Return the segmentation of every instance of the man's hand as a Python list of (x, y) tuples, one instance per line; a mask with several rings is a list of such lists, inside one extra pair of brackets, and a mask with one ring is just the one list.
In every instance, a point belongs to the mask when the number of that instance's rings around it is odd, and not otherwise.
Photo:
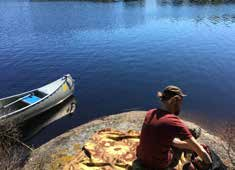
[(175, 138), (173, 141), (173, 146), (180, 149), (185, 149), (193, 151), (203, 160), (203, 162), (209, 166), (212, 162), (212, 161), (209, 155), (203, 147), (198, 143), (194, 137), (191, 137), (191, 138), (184, 141), (180, 140), (181, 139)]
[(204, 150), (203, 146), (198, 143), (194, 137), (191, 137), (191, 138), (184, 141), (187, 142), (189, 146), (192, 150), (192, 151), (196, 152), (198, 156), (202, 159), (204, 163), (209, 165), (213, 162), (212, 161), (209, 155), (205, 149)]
[(203, 170), (208, 170), (210, 168), (211, 164), (207, 164), (202, 161), (199, 157), (196, 157), (192, 162), (194, 166), (198, 169)]

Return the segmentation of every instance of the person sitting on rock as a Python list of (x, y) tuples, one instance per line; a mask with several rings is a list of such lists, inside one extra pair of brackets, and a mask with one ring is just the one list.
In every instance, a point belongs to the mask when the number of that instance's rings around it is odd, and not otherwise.
[(184, 123), (178, 116), (181, 110), (182, 102), (185, 95), (179, 87), (173, 86), (167, 86), (163, 92), (158, 92), (158, 96), (163, 104), (163, 109), (153, 109), (148, 111), (145, 117), (140, 136), (140, 142), (136, 150), (137, 154), (137, 160), (147, 169), (155, 169), (159, 170), (164, 169), (173, 169), (178, 163), (179, 157), (182, 150), (190, 150), (196, 153), (202, 160), (204, 164), (209, 168), (212, 162), (212, 161), (209, 155), (203, 147), (197, 141), (194, 137), (198, 137), (196, 131), (190, 131), (188, 127)]

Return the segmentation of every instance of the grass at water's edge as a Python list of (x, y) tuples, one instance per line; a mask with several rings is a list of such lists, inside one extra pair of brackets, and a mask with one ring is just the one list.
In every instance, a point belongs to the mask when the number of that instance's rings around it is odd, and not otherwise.
[(21, 139), (22, 134), (17, 126), (12, 122), (7, 122), (7, 124), (1, 123), (0, 124), (0, 169), (12, 170), (16, 170), (21, 169), (29, 156), (32, 150), (29, 146), (22, 142)]

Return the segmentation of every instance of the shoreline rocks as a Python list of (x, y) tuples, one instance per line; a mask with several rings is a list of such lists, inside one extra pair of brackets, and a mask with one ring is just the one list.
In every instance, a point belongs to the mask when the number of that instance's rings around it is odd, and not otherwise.
[[(76, 154), (81, 148), (85, 142), (87, 140), (91, 137), (93, 133), (102, 129), (107, 128), (111, 128), (123, 131), (134, 130), (140, 130), (145, 116), (146, 111), (130, 111), (132, 112), (127, 112), (109, 116), (100, 118), (89, 122), (73, 129), (53, 139), (47, 143), (36, 149), (32, 153), (28, 161), (25, 165), (23, 169), (28, 170), (35, 169), (33, 170), (42, 169), (48, 169), (46, 170), (54, 169), (58, 170), (63, 168), (64, 165), (72, 160)], [(232, 164), (231, 160), (228, 155), (226, 148), (228, 144), (220, 138), (216, 136), (211, 134), (203, 128), (202, 133), (200, 138), (198, 139), (200, 143), (206, 144), (212, 148), (220, 156), (223, 161), (230, 169), (234, 168)], [(185, 122), (189, 128), (200, 127), (194, 123), (185, 120)], [(230, 151), (232, 156), (235, 158), (235, 155), (233, 151)]]

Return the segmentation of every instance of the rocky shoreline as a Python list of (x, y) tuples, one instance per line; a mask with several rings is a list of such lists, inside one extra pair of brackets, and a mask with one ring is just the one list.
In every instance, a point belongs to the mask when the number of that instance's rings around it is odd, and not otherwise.
[[(81, 148), (87, 139), (95, 132), (102, 129), (107, 128), (111, 128), (124, 131), (131, 130), (140, 130), (142, 125), (143, 120), (145, 115), (145, 111), (130, 111), (132, 112), (127, 112), (109, 116), (97, 119), (77, 127), (53, 139), (47, 143), (36, 149), (32, 153), (28, 160), (23, 169), (28, 170), (34, 169), (35, 170), (43, 169), (50, 170), (57, 170), (62, 169), (64, 165), (72, 160), (76, 154)], [(228, 144), (220, 138), (211, 134), (204, 129), (202, 129), (202, 134), (198, 142), (206, 144), (216, 151), (223, 161), (230, 169), (234, 169), (231, 158), (229, 158), (226, 148)], [(191, 128), (199, 126), (188, 121), (184, 122)], [(230, 150), (230, 155), (232, 155), (232, 158), (235, 158), (234, 152)]]

